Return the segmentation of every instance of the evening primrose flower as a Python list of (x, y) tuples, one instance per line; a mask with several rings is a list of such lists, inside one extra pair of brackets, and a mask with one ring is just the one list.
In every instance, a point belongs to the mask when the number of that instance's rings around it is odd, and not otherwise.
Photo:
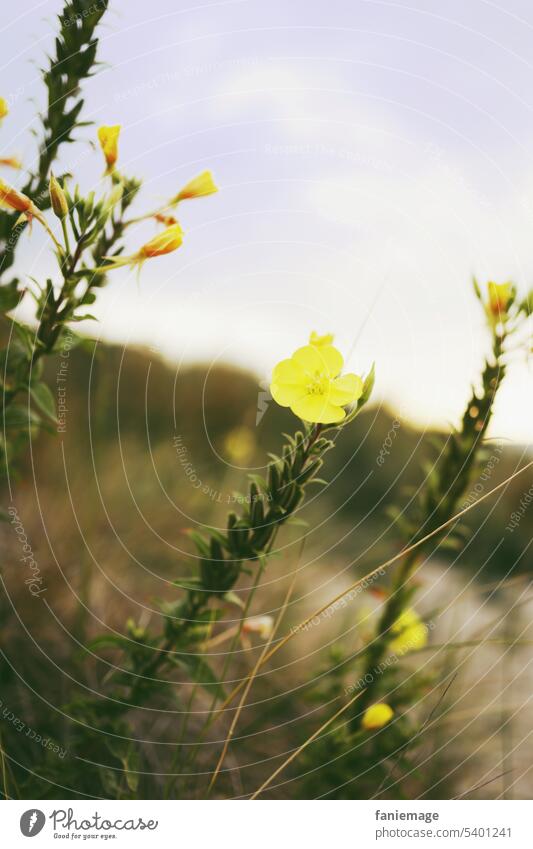
[(194, 178), (185, 185), (175, 197), (171, 200), (170, 205), (175, 207), (181, 200), (203, 197), (217, 192), (218, 188), (215, 183), (211, 172), (206, 170)]
[(394, 712), (392, 708), (386, 703), (376, 703), (368, 708), (363, 715), (361, 723), (363, 729), (368, 730), (376, 730), (381, 728), (387, 724), (392, 719)]
[(135, 254), (124, 257), (104, 257), (105, 260), (109, 260), (110, 264), (97, 269), (98, 272), (105, 272), (121, 266), (129, 265), (133, 267), (137, 266), (140, 268), (144, 262), (148, 259), (167, 254), (172, 252), (179, 248), (183, 241), (183, 232), (181, 226), (176, 223), (155, 236), (148, 242), (143, 245)]
[(344, 407), (358, 400), (363, 392), (362, 378), (354, 374), (339, 376), (343, 366), (343, 357), (333, 345), (325, 344), (320, 346), (310, 345), (299, 348), (290, 359), (283, 360), (275, 366), (270, 387), (272, 396), (277, 403), (285, 407), (289, 407), (294, 414), (307, 422), (326, 424), (339, 422), (347, 416)]
[(111, 126), (103, 126), (98, 129), (97, 133), (101, 148), (105, 158), (107, 166), (106, 173), (109, 174), (113, 171), (118, 157), (118, 139), (121, 128), (120, 124)]
[(315, 332), (317, 331), (312, 331), (309, 340), (309, 344), (317, 347), (321, 347), (325, 345), (332, 345), (334, 340), (334, 334), (328, 334), (320, 335)]
[(508, 308), (514, 296), (514, 287), (511, 282), (507, 282), (500, 284), (490, 281), (487, 286), (488, 294), (488, 301), (486, 305), (487, 314), (491, 323), (496, 324), (506, 318)]
[(427, 642), (427, 627), (413, 609), (409, 608), (402, 612), (394, 624), (391, 628), (391, 634), (393, 637), (389, 644), (391, 650), (398, 655), (402, 655), (410, 651), (420, 649), (426, 646)]
[(8, 105), (6, 100), (2, 97), (0, 97), (0, 122), (8, 115), (9, 111)]

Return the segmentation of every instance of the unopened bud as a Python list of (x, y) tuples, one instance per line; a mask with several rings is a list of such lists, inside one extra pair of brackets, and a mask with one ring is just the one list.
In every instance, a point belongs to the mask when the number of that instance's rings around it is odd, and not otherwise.
[(55, 215), (62, 220), (68, 215), (68, 203), (64, 192), (60, 184), (53, 174), (50, 175), (49, 191), (52, 208)]

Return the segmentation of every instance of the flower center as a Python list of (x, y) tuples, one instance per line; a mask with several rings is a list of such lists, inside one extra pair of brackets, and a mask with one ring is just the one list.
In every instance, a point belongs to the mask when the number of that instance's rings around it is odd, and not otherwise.
[(314, 374), (309, 376), (310, 378), (306, 388), (309, 395), (325, 395), (328, 393), (330, 380), (325, 376), (319, 372), (315, 372)]

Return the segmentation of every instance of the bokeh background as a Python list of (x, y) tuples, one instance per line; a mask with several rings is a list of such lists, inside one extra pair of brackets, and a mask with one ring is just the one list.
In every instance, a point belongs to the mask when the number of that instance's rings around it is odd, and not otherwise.
[[(395, 551), (398, 538), (385, 507), (408, 502), (410, 487), (423, 485), (430, 435), (457, 423), (490, 344), (470, 279), (514, 280), (524, 293), (533, 279), (533, 9), (525, 2), (425, 2), (244, 0), (192, 4), (162, 0), (154, 4), (111, 0), (100, 43), (101, 70), (86, 85), (86, 117), (97, 125), (121, 123), (120, 168), (145, 180), (138, 213), (174, 194), (193, 175), (209, 167), (221, 188), (217, 195), (182, 205), (179, 216), (187, 237), (179, 253), (146, 264), (139, 283), (128, 270), (117, 270), (92, 309), (99, 321), (78, 326), (95, 344), (75, 349), (69, 358), (66, 433), (41, 437), (24, 458), (26, 475), (12, 481), (12, 496), (47, 581), (46, 603), (38, 620), (17, 570), (17, 543), (9, 526), (0, 528), (6, 555), (5, 650), (12, 671), (4, 690), (34, 728), (43, 723), (41, 707), (65, 703), (84, 641), (104, 629), (121, 631), (126, 616), (157, 627), (155, 599), (177, 593), (171, 581), (192, 561), (186, 528), (221, 523), (247, 471), (263, 468), (267, 450), (275, 450), (291, 419), (270, 401), (264, 384), (274, 363), (305, 342), (311, 329), (334, 332), (351, 371), (365, 372), (377, 362), (375, 405), (339, 440), (326, 469), (329, 486), (308, 505), (311, 530), (302, 556), (301, 533), (289, 533), (270, 571), (256, 614), (276, 614), (288, 579), (297, 570), (297, 591), (288, 611), (287, 628)], [(531, 796), (531, 675), (529, 578), (532, 512), (512, 534), (505, 527), (532, 480), (524, 477), (471, 515), (469, 543), (448, 559), (436, 551), (420, 571), (420, 609), (438, 628), (428, 662), (459, 672), (438, 732), (427, 741), (428, 772), (404, 778), (408, 794), (441, 797), (464, 793), (492, 778), (478, 794)], [(319, 710), (306, 695), (336, 663), (331, 646), (339, 642), (355, 652), (379, 599), (369, 594), (292, 646), (258, 684), (258, 697), (246, 714), (242, 739), (232, 761), (228, 794), (243, 795), (274, 768), (275, 758), (317, 727)], [(35, 152), (29, 131), (43, 96), (39, 68), (60, 2), (22, 2), (3, 25), (2, 92), (12, 110), (0, 133), (2, 155), (17, 154), (30, 165)], [(518, 353), (498, 399), (489, 437), (498, 460), (481, 485), (484, 493), (529, 457), (533, 400), (530, 362)], [(59, 160), (87, 189), (100, 187), (102, 163), (90, 126)], [(54, 268), (45, 239), (36, 229), (18, 253), (17, 272), (42, 276)], [(175, 449), (176, 435), (182, 438), (199, 487), (194, 485)], [(130, 230), (132, 250), (155, 232), (148, 222)], [(275, 791), (281, 798), (304, 793), (295, 774)], [(250, 666), (254, 649), (242, 647), (235, 658), (236, 677)], [(39, 768), (34, 746), (23, 740), (20, 762)], [(173, 735), (162, 717), (150, 730), (157, 744)], [(61, 716), (51, 713), (44, 730), (61, 740)], [(396, 436), (385, 464), (375, 462), (392, 428)], [(326, 773), (310, 792), (318, 796), (333, 792)], [(429, 711), (436, 694), (429, 690), (420, 707)], [(51, 362), (47, 374), (53, 386), (59, 364)], [(20, 316), (30, 318), (30, 306), (22, 303)], [(468, 640), (468, 648), (440, 648)]]

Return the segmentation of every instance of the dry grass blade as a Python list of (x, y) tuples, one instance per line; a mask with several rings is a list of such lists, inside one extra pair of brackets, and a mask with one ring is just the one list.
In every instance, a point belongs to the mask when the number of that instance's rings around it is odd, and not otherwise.
[(243, 693), (226, 737), (223, 748), (208, 788), (207, 795), (209, 795), (216, 781), (222, 767), (225, 758), (238, 721), (256, 675), (261, 666), (285, 613), (294, 589), (297, 574), (297, 570), (295, 570), (283, 603), (274, 626), (251, 673), (247, 678)]
[[(456, 522), (473, 509), (500, 490), (507, 486), (510, 482), (529, 469), (533, 467), (533, 460), (532, 460), (479, 498), (460, 511), (448, 520), (413, 544), (403, 549), (394, 556), (376, 567), (364, 576), (358, 579), (332, 599), (313, 612), (297, 626), (291, 629), (262, 659), (258, 668), (262, 667), (272, 656), (282, 648), (307, 625), (315, 618), (319, 616), (341, 599), (355, 590), (363, 584), (407, 555), (418, 548)], [(256, 675), (258, 670), (254, 670), (234, 688), (220, 707), (214, 718), (220, 715), (246, 685), (251, 675)]]
[(251, 797), (251, 800), (256, 799), (283, 770), (293, 761), (330, 725), (352, 705), (362, 694), (365, 690), (360, 690), (357, 694), (344, 705), (331, 717), (324, 723), (273, 772)]

